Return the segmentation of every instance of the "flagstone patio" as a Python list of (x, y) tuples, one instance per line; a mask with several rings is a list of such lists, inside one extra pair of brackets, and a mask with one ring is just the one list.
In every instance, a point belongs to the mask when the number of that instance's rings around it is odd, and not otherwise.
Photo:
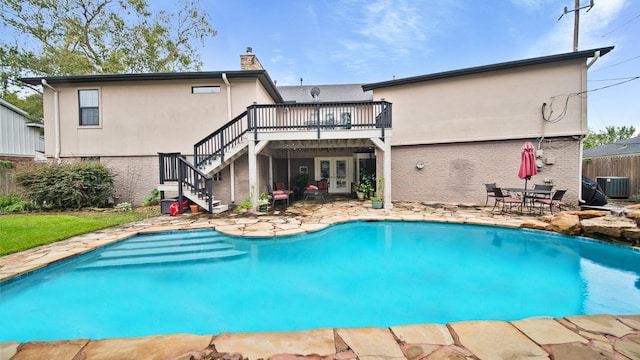
[[(77, 339), (67, 341), (18, 343), (14, 342), (0, 343), (0, 360), (11, 359), (272, 359), (570, 359), (640, 359), (640, 316), (603, 315), (571, 316), (562, 319), (538, 318), (508, 322), (496, 321), (468, 321), (445, 324), (419, 324), (386, 328), (324, 329), (286, 333), (225, 333), (217, 335), (162, 335), (138, 338), (93, 340)], [(373, 210), (369, 204), (354, 200), (323, 203), (301, 202), (263, 214), (230, 212), (222, 215), (187, 214), (176, 217), (165, 215), (84, 235), (0, 258), (0, 280), (14, 278), (56, 262), (141, 233), (190, 229), (212, 228), (231, 235), (250, 237), (285, 236), (320, 230), (336, 223), (357, 220), (431, 221), (512, 227), (523, 227), (553, 230), (551, 223), (532, 216), (512, 214), (492, 214), (489, 208), (460, 204), (394, 203), (394, 209)]]

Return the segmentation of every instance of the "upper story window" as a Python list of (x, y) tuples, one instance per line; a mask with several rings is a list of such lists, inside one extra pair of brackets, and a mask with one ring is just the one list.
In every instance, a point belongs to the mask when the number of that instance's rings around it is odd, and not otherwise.
[(192, 86), (192, 94), (209, 94), (220, 93), (220, 86)]
[(99, 125), (99, 91), (96, 89), (89, 89), (85, 90), (78, 90), (79, 106), (79, 126), (92, 126)]

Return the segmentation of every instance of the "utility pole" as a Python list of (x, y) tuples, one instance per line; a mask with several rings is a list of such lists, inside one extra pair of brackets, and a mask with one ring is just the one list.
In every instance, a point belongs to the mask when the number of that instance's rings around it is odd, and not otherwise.
[(567, 7), (564, 7), (564, 11), (558, 19), (558, 21), (566, 14), (570, 12), (574, 12), (574, 31), (573, 50), (575, 53), (578, 49), (578, 45), (579, 23), (579, 14), (582, 9), (588, 8), (586, 12), (590, 11), (594, 5), (594, 0), (590, 0), (589, 5), (584, 6), (580, 7), (580, 0), (575, 0), (574, 9), (569, 11)]

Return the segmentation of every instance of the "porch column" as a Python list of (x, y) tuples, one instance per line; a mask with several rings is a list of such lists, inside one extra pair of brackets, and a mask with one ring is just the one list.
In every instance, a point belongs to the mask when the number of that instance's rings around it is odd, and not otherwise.
[(276, 189), (273, 188), (274, 181), (273, 174), (273, 156), (269, 155), (268, 159), (269, 161), (269, 180), (268, 189), (269, 187), (272, 191)]
[[(392, 187), (391, 180), (391, 137), (387, 136), (382, 140), (378, 138), (369, 138), (373, 143), (379, 150), (383, 152), (383, 175), (382, 177), (384, 181), (383, 184), (383, 199), (384, 203), (383, 205), (385, 209), (390, 209), (393, 207), (392, 202), (392, 197), (391, 191)], [(376, 182), (376, 189), (378, 185)]]
[(257, 164), (256, 145), (255, 141), (249, 139), (248, 150), (248, 154), (249, 188), (249, 192), (254, 210), (257, 204), (258, 198), (259, 188), (257, 182)]
[(385, 149), (384, 147), (383, 164), (384, 184), (383, 188), (384, 196), (384, 205), (383, 205), (385, 209), (393, 209), (392, 200), (392, 196), (391, 191), (392, 187), (391, 180), (392, 175), (391, 168), (391, 137), (387, 136), (384, 141)]
[(230, 191), (231, 197), (230, 199), (232, 203), (235, 203), (235, 160), (233, 160), (230, 165)]

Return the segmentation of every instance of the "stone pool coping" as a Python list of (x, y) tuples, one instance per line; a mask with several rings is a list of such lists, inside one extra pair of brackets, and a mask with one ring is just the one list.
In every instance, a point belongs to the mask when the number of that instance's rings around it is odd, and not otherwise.
[[(528, 319), (510, 322), (494, 321), (469, 321), (439, 325), (418, 325), (381, 328), (349, 329), (324, 329), (290, 333), (264, 333), (205, 335), (163, 335), (133, 339), (75, 340), (55, 342), (0, 343), (0, 360), (36, 358), (77, 359), (137, 358), (154, 359), (186, 359), (207, 356), (221, 358), (235, 353), (251, 359), (265, 358), (293, 359), (298, 355), (330, 359), (420, 359), (498, 359), (515, 358), (540, 359), (573, 359), (598, 358), (640, 359), (640, 315), (625, 316), (591, 315), (558, 319), (544, 318)], [(283, 209), (264, 214), (242, 213), (228, 213), (220, 215), (194, 214), (171, 217), (165, 215), (98, 231), (0, 258), (0, 281), (18, 277), (46, 266), (142, 233), (211, 228), (230, 235), (248, 237), (268, 237), (293, 235), (322, 230), (330, 225), (351, 221), (395, 220), (400, 221), (426, 221), (510, 227), (547, 229), (549, 225), (532, 216), (513, 214), (492, 214), (488, 208), (459, 204), (394, 203), (394, 209), (372, 209), (369, 203), (351, 200), (323, 204), (300, 202)]]

